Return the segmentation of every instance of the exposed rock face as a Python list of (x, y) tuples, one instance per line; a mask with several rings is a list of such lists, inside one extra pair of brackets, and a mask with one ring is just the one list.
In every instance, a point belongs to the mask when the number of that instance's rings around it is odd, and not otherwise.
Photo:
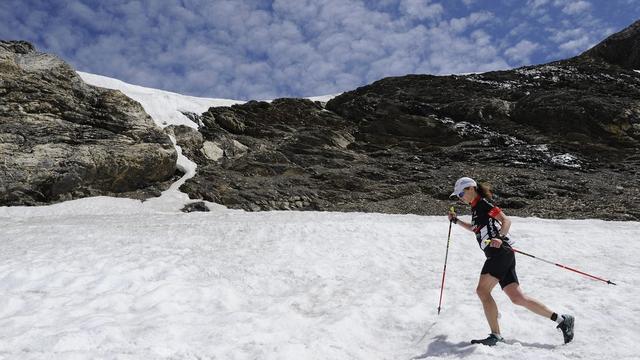
[[(320, 187), (328, 190), (335, 189), (333, 174), (349, 174), (343, 169), (356, 160), (353, 152), (345, 149), (352, 140), (353, 124), (331, 112), (325, 110), (318, 104), (304, 99), (279, 99), (270, 103), (253, 101), (239, 106), (212, 108), (200, 118), (205, 125), (201, 130), (205, 140), (202, 151), (192, 159), (198, 163), (198, 176), (182, 188), (197, 197), (231, 206), (254, 210), (265, 209), (322, 209), (318, 192)], [(234, 125), (229, 127), (229, 119), (235, 119)], [(238, 131), (237, 124), (242, 124), (242, 131)]]
[(640, 19), (624, 30), (611, 36), (593, 48), (584, 53), (583, 57), (600, 59), (610, 64), (615, 64), (627, 69), (640, 69)]
[[(199, 172), (182, 187), (190, 196), (248, 210), (303, 209), (405, 213), (443, 215), (450, 203), (448, 196), (457, 178), (465, 175), (494, 183), (498, 203), (512, 214), (526, 216), (625, 219), (640, 219), (640, 74), (627, 68), (634, 65), (638, 49), (637, 23), (617, 36), (612, 36), (607, 41), (631, 41), (633, 49), (610, 58), (594, 50), (573, 59), (512, 70), (462, 76), (411, 75), (384, 79), (334, 98), (326, 106), (306, 100), (278, 99), (271, 103), (259, 102), (210, 109), (199, 118), (204, 125), (200, 130), (209, 149), (192, 149)], [(236, 142), (247, 148), (238, 153), (230, 146)], [(610, 51), (618, 45), (606, 45)]]
[(95, 88), (84, 83), (71, 67), (55, 56), (37, 52), (30, 43), (0, 41), (0, 205), (28, 205), (41, 204), (94, 195), (116, 195), (143, 198), (155, 195), (167, 184), (158, 183), (171, 179), (175, 171), (177, 154), (169, 138), (156, 126), (140, 105), (117, 91)]
[(184, 155), (190, 158), (194, 156), (191, 149), (200, 149), (203, 145), (203, 136), (199, 131), (188, 126), (182, 125), (172, 125), (165, 128), (164, 131), (169, 134), (174, 136), (177, 145), (181, 147)]

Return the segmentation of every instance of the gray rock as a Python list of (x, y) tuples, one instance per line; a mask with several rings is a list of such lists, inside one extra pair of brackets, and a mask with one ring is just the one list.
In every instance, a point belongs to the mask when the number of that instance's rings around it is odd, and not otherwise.
[(205, 141), (201, 149), (202, 153), (208, 160), (217, 161), (223, 158), (224, 154), (225, 154), (223, 149), (214, 142), (209, 141)]
[(183, 212), (188, 212), (186, 213), (193, 212), (209, 212), (210, 210), (203, 201), (199, 201), (197, 202), (193, 202), (186, 205), (180, 210)]
[(241, 118), (241, 117), (230, 111), (222, 111), (207, 117), (206, 114), (202, 121), (206, 125), (212, 120), (219, 125), (224, 129), (232, 133), (237, 134), (241, 134), (245, 131), (246, 127)]
[(177, 145), (181, 146), (182, 150), (188, 150), (193, 151), (201, 148), (204, 142), (202, 134), (198, 130), (185, 125), (172, 125), (164, 128), (165, 132), (175, 137)]
[(0, 205), (35, 205), (94, 195), (120, 195), (143, 199), (155, 195), (168, 184), (161, 183), (172, 179), (175, 172), (177, 154), (172, 144), (137, 102), (131, 100), (118, 91), (97, 88), (85, 84), (70, 66), (55, 56), (38, 52), (29, 43), (0, 41), (0, 160)]

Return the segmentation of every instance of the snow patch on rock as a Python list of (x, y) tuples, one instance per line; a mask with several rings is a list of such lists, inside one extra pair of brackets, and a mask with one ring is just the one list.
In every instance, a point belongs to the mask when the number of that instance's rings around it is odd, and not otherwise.
[(197, 129), (198, 125), (182, 113), (189, 112), (197, 114), (201, 114), (206, 111), (211, 107), (218, 106), (230, 106), (236, 104), (241, 104), (245, 101), (227, 99), (203, 98), (183, 95), (171, 92), (129, 84), (120, 80), (93, 74), (81, 72), (77, 72), (80, 76), (87, 84), (91, 85), (120, 91), (132, 99), (140, 103), (144, 109), (153, 119), (156, 124), (162, 128), (172, 125), (185, 125)]
[(556, 165), (558, 166), (572, 168), (580, 168), (581, 166), (577, 157), (571, 154), (567, 153), (563, 154), (557, 155), (551, 157), (551, 162)]
[(482, 78), (478, 76), (474, 75), (475, 76), (470, 76), (466, 78), (466, 80), (474, 82), (492, 86), (496, 88), (511, 89), (518, 86), (519, 85), (521, 85), (514, 81), (504, 81), (500, 82), (491, 80), (485, 80)]
[(567, 153), (560, 154), (554, 153), (550, 150), (547, 144), (540, 144), (533, 147), (535, 150), (543, 154), (546, 159), (556, 166), (561, 167), (576, 169), (582, 168), (582, 164), (579, 158), (573, 154)]
[(524, 144), (524, 142), (512, 136), (502, 134), (479, 125), (470, 123), (466, 121), (455, 122), (455, 121), (449, 118), (441, 119), (442, 123), (452, 127), (461, 137), (476, 136), (482, 138), (488, 142), (488, 139), (495, 138), (503, 139), (505, 144), (512, 145)]

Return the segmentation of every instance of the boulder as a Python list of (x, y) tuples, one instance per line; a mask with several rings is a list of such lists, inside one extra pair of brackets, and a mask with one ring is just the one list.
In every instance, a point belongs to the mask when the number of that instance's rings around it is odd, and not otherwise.
[(177, 154), (170, 140), (144, 111), (141, 105), (116, 91), (93, 87), (84, 83), (70, 66), (56, 56), (37, 52), (31, 44), (24, 42), (0, 41), (0, 160), (0, 205), (36, 205), (93, 195), (122, 195), (139, 198), (156, 195), (175, 174)]

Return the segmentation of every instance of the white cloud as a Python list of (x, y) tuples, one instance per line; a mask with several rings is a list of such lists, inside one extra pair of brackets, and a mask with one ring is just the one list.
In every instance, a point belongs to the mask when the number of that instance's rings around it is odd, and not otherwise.
[[(453, 18), (447, 3), (430, 0), (276, 0), (272, 1), (240, 0), (183, 0), (179, 2), (152, 0), (100, 2), (96, 0), (78, 0), (46, 3), (38, 0), (2, 0), (0, 4), (0, 35), (23, 38), (36, 42), (41, 49), (59, 54), (81, 70), (119, 78), (126, 81), (194, 95), (243, 99), (312, 95), (349, 90), (386, 76), (419, 73), (438, 74), (492, 70), (508, 68), (510, 63), (527, 63), (534, 57), (549, 54), (557, 58), (573, 54), (598, 40), (613, 27), (595, 17), (590, 10), (595, 5), (583, 0), (529, 0), (521, 5), (510, 5), (513, 11), (488, 7), (489, 2), (460, 0), (457, 8), (471, 5), (476, 11)], [(540, 38), (541, 29), (547, 29), (549, 41)]]
[(582, 0), (578, 1), (573, 1), (568, 3), (563, 7), (562, 11), (567, 14), (572, 15), (580, 14), (588, 11), (591, 9), (591, 5), (589, 2)]
[[(493, 16), (487, 12), (478, 12), (450, 21), (437, 21), (444, 13), (443, 6), (432, 1), (392, 0), (377, 3), (375, 7), (363, 0), (289, 1), (275, 0), (269, 10), (252, 1), (217, 1), (193, 0), (171, 5), (150, 0), (114, 3), (109, 6), (89, 6), (87, 1), (69, 2), (64, 11), (73, 22), (64, 17), (49, 16), (49, 23), (39, 22), (33, 25), (36, 33), (46, 34), (45, 44), (48, 49), (68, 59), (80, 70), (116, 77), (134, 83), (196, 95), (237, 98), (270, 98), (278, 96), (307, 95), (348, 90), (386, 76), (420, 72), (437, 73), (466, 72), (506, 66), (497, 48), (491, 45), (488, 33), (475, 30)], [(77, 25), (91, 18), (113, 21), (108, 32), (89, 34), (80, 30), (86, 25)]]
[(538, 8), (549, 3), (549, 0), (528, 0), (528, 5), (534, 8)]
[(548, 30), (552, 33), (550, 39), (557, 43), (563, 43), (571, 39), (575, 39), (584, 35), (585, 31), (583, 28), (573, 28), (561, 30), (559, 29), (552, 28)]
[[(528, 0), (525, 14), (528, 19), (527, 23), (533, 28), (540, 32), (545, 31), (549, 36), (537, 39), (538, 47), (534, 53), (538, 57), (544, 56), (547, 60), (555, 60), (577, 55), (603, 39), (603, 29), (610, 29), (612, 25), (603, 18), (609, 2), (594, 3), (584, 0)], [(518, 41), (525, 39), (523, 35)], [(505, 56), (507, 51), (505, 46)]]
[(592, 18), (587, 17), (584, 23), (576, 24), (569, 22), (561, 24), (562, 28), (552, 27), (546, 30), (550, 34), (549, 38), (553, 43), (557, 44), (557, 56), (562, 57), (577, 55), (604, 39), (598, 22)]
[(512, 61), (518, 64), (530, 64), (530, 56), (540, 47), (537, 43), (526, 40), (522, 40), (514, 46), (510, 48), (505, 51), (505, 55)]
[(466, 31), (470, 27), (478, 25), (492, 19), (494, 15), (492, 13), (485, 11), (480, 12), (476, 12), (472, 13), (466, 17), (456, 18), (449, 20), (449, 25), (452, 31), (459, 33)]
[(546, 6), (549, 2), (549, 0), (527, 0), (527, 3), (525, 7), (526, 11), (526, 15), (530, 17), (541, 17), (547, 15), (547, 8)]
[(401, 12), (411, 18), (421, 19), (436, 19), (440, 17), (444, 11), (443, 5), (436, 3), (432, 3), (428, 0), (401, 0), (400, 7)]
[(567, 41), (560, 44), (559, 48), (564, 51), (568, 53), (578, 53), (588, 49), (592, 43), (588, 36), (585, 35), (578, 38)]

